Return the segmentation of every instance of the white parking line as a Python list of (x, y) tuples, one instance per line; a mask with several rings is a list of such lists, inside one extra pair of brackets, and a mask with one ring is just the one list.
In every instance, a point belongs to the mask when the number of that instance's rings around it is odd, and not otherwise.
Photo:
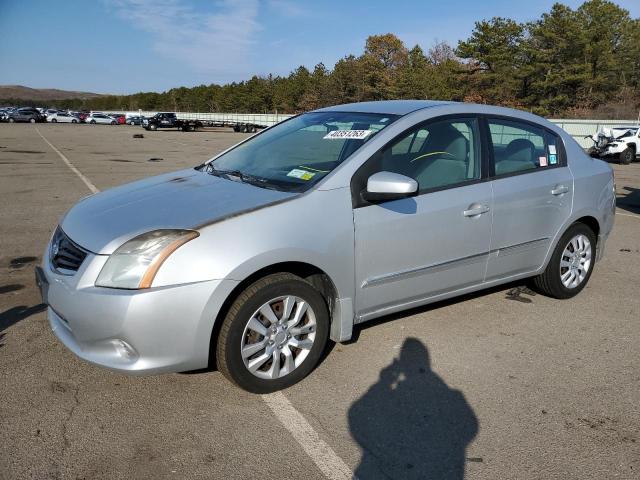
[(44, 137), (37, 127), (34, 127), (36, 131), (40, 136), (60, 157), (67, 166), (73, 172), (82, 180), (92, 193), (98, 193), (99, 189), (85, 176), (71, 163), (67, 157), (63, 154), (50, 142)]
[[(287, 429), (325, 476), (332, 480), (350, 480), (354, 478), (350, 469), (328, 444), (321, 439), (317, 433), (305, 418), (289, 401), (280, 391), (269, 395), (262, 395), (262, 398), (271, 409), (282, 424)], [(37, 127), (33, 127), (41, 137), (60, 157), (68, 167), (82, 180), (92, 193), (98, 193), (99, 189), (69, 161), (67, 157), (44, 137)]]
[(354, 478), (350, 469), (328, 444), (321, 439), (318, 434), (304, 417), (289, 401), (281, 392), (261, 396), (283, 425), (291, 434), (326, 477), (332, 480), (345, 480)]

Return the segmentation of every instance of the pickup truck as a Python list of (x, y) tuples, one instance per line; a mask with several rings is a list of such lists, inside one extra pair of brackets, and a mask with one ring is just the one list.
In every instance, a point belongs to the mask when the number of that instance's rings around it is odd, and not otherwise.
[(590, 137), (594, 142), (595, 146), (591, 149), (591, 153), (601, 158), (612, 157), (618, 157), (621, 164), (628, 164), (635, 160), (640, 153), (640, 127), (630, 127), (622, 126), (618, 127), (603, 128), (598, 132)]
[(173, 128), (184, 131), (192, 131), (203, 126), (202, 122), (195, 120), (184, 120), (178, 119), (175, 113), (167, 112), (160, 112), (152, 117), (142, 119), (142, 126), (147, 130), (154, 131), (158, 129), (168, 129)]

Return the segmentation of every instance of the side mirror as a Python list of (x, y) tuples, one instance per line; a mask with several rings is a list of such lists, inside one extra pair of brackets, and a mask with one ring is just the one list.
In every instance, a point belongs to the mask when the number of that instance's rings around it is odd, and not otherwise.
[(416, 195), (418, 190), (418, 185), (417, 181), (407, 176), (400, 174), (386, 171), (382, 171), (372, 175), (368, 178), (366, 191), (363, 194), (364, 199), (371, 202), (387, 201), (410, 197)]

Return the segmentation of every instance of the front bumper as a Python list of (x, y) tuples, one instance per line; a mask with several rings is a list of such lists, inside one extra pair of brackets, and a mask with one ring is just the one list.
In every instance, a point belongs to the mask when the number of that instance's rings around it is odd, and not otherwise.
[(623, 144), (618, 144), (614, 145), (608, 144), (604, 149), (601, 155), (604, 156), (617, 156), (627, 148), (627, 146)]
[(126, 290), (95, 287), (93, 282), (108, 257), (89, 254), (75, 276), (62, 275), (54, 271), (44, 262), (38, 283), (45, 292), (44, 299), (48, 305), (48, 319), (53, 332), (62, 343), (79, 357), (89, 362), (114, 370), (135, 374), (148, 374), (184, 371), (208, 367), (209, 358), (209, 345), (214, 321), (225, 298), (238, 283), (230, 280), (213, 280), (167, 287), (160, 287), (143, 290)]

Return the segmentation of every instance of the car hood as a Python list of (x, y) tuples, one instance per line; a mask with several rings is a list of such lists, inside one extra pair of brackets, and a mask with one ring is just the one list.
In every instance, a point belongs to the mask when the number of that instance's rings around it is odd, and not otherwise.
[(140, 234), (157, 229), (193, 229), (294, 197), (298, 194), (266, 189), (247, 184), (218, 177), (192, 169), (188, 169), (145, 179), (118, 187), (87, 197), (70, 209), (61, 222), (61, 228), (76, 244), (94, 253), (101, 254), (110, 254), (126, 241)]

